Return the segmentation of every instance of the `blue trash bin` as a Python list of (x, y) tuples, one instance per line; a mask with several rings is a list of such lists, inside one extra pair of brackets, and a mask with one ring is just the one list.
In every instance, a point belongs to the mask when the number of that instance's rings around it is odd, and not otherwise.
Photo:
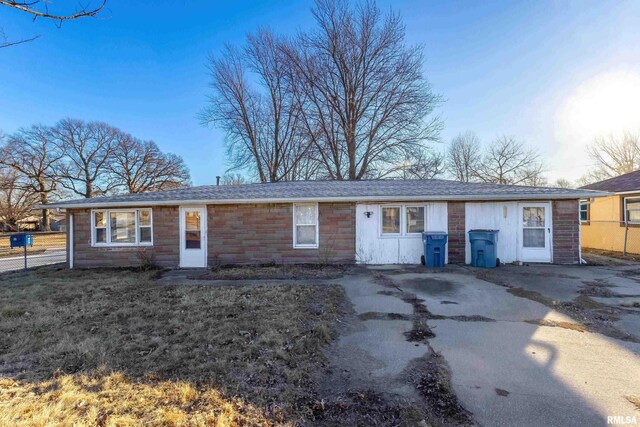
[(439, 268), (444, 267), (445, 263), (446, 244), (448, 239), (448, 234), (445, 232), (423, 232), (422, 237), (424, 249), (424, 265), (429, 268)]
[(471, 230), (468, 232), (471, 248), (471, 265), (475, 267), (488, 268), (494, 268), (499, 265), (499, 260), (497, 256), (497, 242), (499, 230)]
[(15, 234), (10, 237), (10, 248), (18, 248), (26, 246), (33, 246), (33, 234)]

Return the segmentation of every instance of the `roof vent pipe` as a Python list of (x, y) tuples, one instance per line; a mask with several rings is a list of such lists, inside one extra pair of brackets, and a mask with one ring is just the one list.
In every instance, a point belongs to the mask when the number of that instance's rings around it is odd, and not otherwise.
[(216, 176), (216, 185), (219, 186), (220, 184), (220, 178), (221, 178), (220, 176)]

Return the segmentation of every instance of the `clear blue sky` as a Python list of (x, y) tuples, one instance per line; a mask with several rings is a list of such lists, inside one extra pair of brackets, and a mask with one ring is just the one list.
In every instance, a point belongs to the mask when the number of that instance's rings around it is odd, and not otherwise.
[[(155, 140), (164, 150), (180, 154), (191, 168), (194, 184), (212, 183), (225, 169), (222, 133), (201, 126), (196, 116), (206, 101), (208, 78), (206, 67), (207, 53), (218, 53), (224, 43), (242, 43), (246, 34), (263, 25), (288, 34), (312, 25), (311, 1), (171, 1), (109, 0), (108, 11), (99, 18), (65, 23), (60, 30), (44, 20), (34, 22), (23, 14), (0, 7), (0, 25), (10, 39), (42, 34), (36, 42), (0, 50), (0, 129), (7, 133), (36, 122), (51, 124), (64, 117), (105, 121), (141, 138)], [(585, 157), (575, 156), (589, 140), (570, 126), (584, 128), (575, 120), (562, 117), (563, 105), (582, 87), (590, 100), (589, 82), (598, 82), (598, 76), (612, 76), (613, 80), (631, 81), (640, 74), (640, 1), (450, 1), (379, 1), (381, 8), (392, 7), (401, 13), (406, 24), (409, 43), (424, 43), (426, 56), (425, 73), (435, 89), (447, 99), (439, 111), (445, 122), (444, 142), (464, 130), (474, 130), (486, 143), (499, 134), (512, 134), (537, 147), (546, 158), (550, 177), (577, 178), (587, 164)]]

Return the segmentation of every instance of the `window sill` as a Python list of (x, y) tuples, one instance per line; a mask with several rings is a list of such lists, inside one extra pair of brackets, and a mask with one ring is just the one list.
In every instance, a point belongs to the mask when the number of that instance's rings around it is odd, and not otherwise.
[(91, 247), (98, 248), (116, 248), (137, 247), (151, 247), (154, 245), (151, 243), (138, 243), (140, 244), (132, 243), (122, 243), (118, 244), (92, 244)]
[(319, 245), (294, 245), (293, 248), (296, 249), (318, 249), (319, 247)]
[[(636, 228), (640, 227), (640, 223), (638, 222), (628, 222), (628, 227), (631, 228)], [(624, 227), (623, 228), (627, 225), (623, 222), (621, 222), (620, 227)]]

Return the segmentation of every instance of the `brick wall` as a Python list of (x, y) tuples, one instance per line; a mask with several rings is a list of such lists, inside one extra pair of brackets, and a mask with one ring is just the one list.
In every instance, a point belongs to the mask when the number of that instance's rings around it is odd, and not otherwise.
[(580, 231), (579, 216), (579, 204), (578, 200), (560, 200), (552, 202), (553, 240), (553, 262), (557, 264), (566, 264), (579, 263), (580, 243), (580, 239), (579, 235)]
[(465, 241), (466, 237), (465, 228), (465, 202), (448, 202), (447, 206), (448, 216), (448, 262), (452, 264), (461, 263), (465, 263)]
[(352, 263), (355, 258), (355, 203), (319, 203), (319, 249), (293, 249), (293, 219), (292, 214), (293, 204), (287, 203), (269, 204), (213, 205), (208, 206), (208, 257), (209, 265), (236, 263), (260, 263), (265, 262), (288, 263), (315, 263), (319, 262)]
[[(315, 263), (319, 262), (352, 263), (355, 257), (355, 203), (319, 203), (320, 249), (293, 249), (293, 223), (291, 203), (274, 204), (208, 205), (208, 265), (235, 263), (257, 263), (266, 262), (289, 263)], [(154, 245), (150, 247), (91, 247), (90, 209), (74, 209), (74, 264), (78, 267), (119, 266), (137, 266), (147, 257), (160, 266), (174, 268), (179, 266), (179, 211), (177, 206), (153, 208), (153, 231)], [(579, 238), (578, 201), (574, 200), (553, 201), (553, 262), (563, 264), (579, 262)], [(461, 202), (448, 202), (449, 263), (465, 263), (465, 204)]]
[(174, 268), (179, 266), (179, 236), (178, 223), (179, 219), (177, 206), (170, 207), (156, 207), (152, 208), (153, 222), (153, 246), (125, 247), (91, 247), (91, 226), (90, 209), (75, 209), (71, 211), (74, 216), (74, 266), (80, 268), (106, 266), (112, 267), (140, 265), (146, 258), (163, 267)]

